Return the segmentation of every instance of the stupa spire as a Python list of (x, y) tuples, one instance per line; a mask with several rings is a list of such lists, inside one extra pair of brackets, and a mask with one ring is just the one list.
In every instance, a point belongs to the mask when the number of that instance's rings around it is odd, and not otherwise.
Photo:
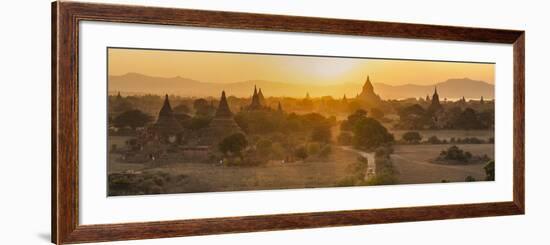
[(218, 117), (230, 117), (233, 115), (229, 108), (228, 103), (226, 97), (225, 91), (222, 91), (221, 97), (218, 108), (217, 108), (215, 116)]
[(367, 76), (367, 78), (363, 86), (363, 92), (361, 93), (374, 93), (374, 89), (372, 84), (370, 80), (370, 76)]
[(161, 109), (157, 120), (153, 127), (155, 130), (163, 135), (172, 135), (177, 133), (181, 131), (182, 127), (179, 123), (174, 116), (170, 103), (168, 95), (166, 93), (163, 105)]
[(380, 103), (381, 102), (381, 98), (374, 92), (374, 88), (371, 82), (369, 74), (366, 80), (362, 88), (362, 89), (361, 93), (357, 96), (357, 98), (367, 103), (372, 106), (372, 105), (376, 105)]
[(262, 90), (263, 89), (259, 88), (258, 93), (258, 99), (260, 103), (260, 105), (263, 105), (265, 100), (264, 96), (262, 92)]
[(166, 93), (165, 98), (163, 105), (159, 114), (159, 116), (172, 116), (173, 112), (169, 101), (168, 95)]
[(437, 86), (434, 86), (434, 93), (432, 97), (431, 104), (429, 108), (429, 110), (433, 111), (437, 111), (443, 109), (440, 103), (439, 96), (437, 90)]
[(249, 107), (247, 108), (250, 110), (258, 110), (262, 108), (262, 106), (256, 85), (255, 84), (251, 103)]

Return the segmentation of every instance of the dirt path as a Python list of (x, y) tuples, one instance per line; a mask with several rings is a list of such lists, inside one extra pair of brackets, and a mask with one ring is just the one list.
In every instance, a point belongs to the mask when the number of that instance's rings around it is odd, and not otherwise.
[(374, 153), (371, 153), (355, 149), (349, 146), (339, 146), (342, 150), (353, 152), (367, 159), (367, 163), (368, 165), (367, 170), (365, 174), (365, 178), (367, 178), (371, 176), (376, 174), (375, 159)]

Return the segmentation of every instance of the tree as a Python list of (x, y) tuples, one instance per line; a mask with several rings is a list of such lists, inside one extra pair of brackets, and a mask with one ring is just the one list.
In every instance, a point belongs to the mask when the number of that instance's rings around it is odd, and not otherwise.
[(342, 131), (338, 137), (338, 143), (342, 145), (350, 145), (352, 144), (352, 140), (353, 138), (352, 134), (348, 132)]
[(427, 142), (430, 144), (441, 144), (443, 143), (442, 140), (441, 140), (436, 136), (434, 135), (430, 137), (427, 140)]
[(109, 111), (117, 113), (126, 111), (133, 110), (134, 108), (134, 106), (128, 100), (128, 98), (116, 97), (111, 97), (110, 95), (109, 100), (109, 107), (110, 105)]
[(313, 127), (311, 134), (311, 139), (314, 141), (325, 143), (327, 143), (331, 141), (331, 134), (330, 125), (325, 124), (321, 124)]
[(213, 118), (201, 116), (195, 116), (188, 121), (188, 123), (183, 124), (186, 128), (195, 130), (198, 129), (202, 129), (208, 127), (212, 119)]
[(402, 135), (402, 139), (409, 143), (417, 143), (421, 141), (422, 137), (418, 132), (414, 131), (409, 131)]
[(399, 111), (400, 120), (398, 126), (399, 128), (410, 129), (421, 129), (425, 127), (425, 126), (429, 126), (432, 122), (428, 112), (419, 105), (415, 104), (405, 108)]
[(189, 107), (186, 104), (182, 103), (173, 108), (174, 115), (175, 114), (188, 114), (190, 111)]
[(372, 117), (378, 120), (379, 120), (383, 118), (384, 118), (384, 112), (381, 110), (377, 108), (372, 108), (370, 111), (371, 118)]
[(455, 145), (454, 145), (445, 150), (440, 153), (439, 159), (446, 160), (450, 160), (463, 162), (467, 162), (472, 158), (472, 154), (471, 153), (466, 151), (466, 152), (459, 148)]
[(210, 116), (212, 109), (207, 100), (203, 99), (198, 99), (193, 102), (193, 107), (195, 111), (195, 114), (201, 116)]
[(371, 118), (361, 118), (355, 125), (353, 132), (354, 134), (353, 139), (353, 143), (356, 148), (369, 149), (373, 149), (386, 144), (390, 143), (394, 141), (393, 135), (389, 133), (385, 127), (376, 120)]
[(308, 157), (308, 155), (307, 150), (305, 146), (301, 146), (299, 147), (294, 151), (294, 155), (298, 158), (304, 160)]
[(189, 125), (192, 119), (191, 116), (190, 116), (186, 114), (174, 114), (174, 116), (179, 123), (184, 126), (184, 127)]
[(484, 129), (489, 129), (493, 127), (494, 127), (494, 119), (495, 117), (494, 110), (486, 110), (484, 111), (483, 111), (478, 114), (478, 118)]
[(476, 111), (474, 109), (470, 108), (466, 108), (460, 115), (456, 120), (454, 123), (455, 128), (468, 130), (473, 129), (483, 129), (484, 127), (483, 123), (480, 121)]
[(473, 182), (477, 181), (473, 176), (469, 175), (465, 178), (466, 183), (467, 182)]
[(353, 130), (357, 122), (367, 117), (367, 111), (366, 111), (362, 109), (359, 109), (354, 112), (354, 113), (349, 115), (346, 120), (343, 121), (340, 126), (341, 130), (348, 131)]
[(238, 156), (242, 159), (242, 155), (241, 151), (248, 145), (248, 142), (244, 134), (240, 133), (236, 133), (229, 136), (223, 139), (218, 145), (218, 149), (225, 155), (229, 155), (229, 154)]
[(113, 121), (113, 123), (115, 126), (120, 128), (125, 127), (129, 127), (133, 129), (144, 126), (153, 120), (152, 116), (149, 115), (139, 110), (135, 109), (136, 110), (132, 110), (126, 111), (117, 116)]
[(490, 160), (484, 167), (484, 168), (486, 175), (486, 179), (484, 180), (490, 181), (494, 181), (495, 179), (495, 164), (494, 160)]
[(266, 139), (262, 139), (255, 145), (257, 145), (257, 149), (258, 151), (261, 155), (266, 157), (270, 155), (272, 147), (273, 144), (271, 140)]
[(319, 153), (319, 157), (323, 158), (324, 159), (329, 158), (327, 157), (331, 154), (332, 150), (331, 146), (332, 145), (328, 144), (324, 146), (323, 145), (323, 149), (322, 147)]
[(318, 155), (321, 149), (321, 145), (318, 143), (312, 142), (314, 143), (311, 143), (307, 144), (307, 151), (308, 155), (313, 156)]

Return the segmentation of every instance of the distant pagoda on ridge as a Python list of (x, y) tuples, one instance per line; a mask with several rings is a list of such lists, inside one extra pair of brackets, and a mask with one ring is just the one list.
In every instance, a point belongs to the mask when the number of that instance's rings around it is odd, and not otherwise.
[(254, 86), (254, 90), (251, 103), (248, 107), (248, 110), (258, 110), (262, 108), (262, 106), (260, 102), (260, 100), (256, 86)]
[(370, 76), (367, 76), (367, 79), (364, 84), (361, 92), (357, 97), (358, 100), (363, 101), (370, 105), (376, 105), (380, 103), (382, 101), (379, 95), (378, 95), (374, 92), (374, 88), (370, 80)]
[(432, 96), (431, 103), (429, 107), (428, 108), (429, 111), (435, 112), (443, 110), (443, 108), (441, 104), (439, 99), (439, 95), (437, 91), (437, 87), (434, 88), (434, 93)]
[(264, 96), (260, 87), (259, 92), (256, 86), (254, 86), (254, 89), (252, 97), (251, 103), (246, 109), (250, 111), (259, 110), (263, 110), (267, 108), (264, 106), (265, 100)]

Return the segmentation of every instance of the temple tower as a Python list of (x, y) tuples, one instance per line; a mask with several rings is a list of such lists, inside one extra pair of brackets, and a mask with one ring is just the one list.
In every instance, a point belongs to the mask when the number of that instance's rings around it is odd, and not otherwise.
[(381, 102), (381, 98), (374, 92), (374, 88), (370, 80), (370, 76), (367, 76), (367, 78), (362, 88), (362, 89), (361, 93), (356, 97), (360, 100), (366, 102), (370, 105), (376, 105), (380, 103)]
[(431, 103), (428, 109), (433, 112), (438, 111), (443, 109), (442, 105), (440, 104), (439, 95), (437, 91), (437, 87), (434, 88), (434, 93), (432, 96)]
[(152, 128), (161, 138), (167, 139), (172, 142), (174, 141), (177, 134), (181, 133), (183, 128), (180, 124), (175, 117), (169, 101), (168, 95), (165, 95), (165, 99), (162, 107), (159, 113), (158, 119)]
[(261, 88), (259, 88), (258, 93), (258, 100), (260, 105), (264, 105), (265, 103), (265, 99)]
[(226, 97), (225, 91), (222, 91), (221, 98), (217, 109), (214, 117), (210, 123), (207, 132), (207, 137), (205, 137), (206, 144), (215, 144), (224, 138), (230, 135), (238, 132), (242, 133), (242, 131), (235, 121), (232, 113), (229, 107)]
[(281, 113), (283, 112), (282, 106), (280, 101), (279, 100), (278, 105), (277, 111)]
[[(262, 109), (263, 106), (262, 105), (263, 93), (262, 95), (261, 92), (261, 88), (259, 94), (255, 85), (251, 103), (248, 108), (248, 110), (258, 110)], [(261, 98), (260, 95), (260, 93), (261, 94)]]

